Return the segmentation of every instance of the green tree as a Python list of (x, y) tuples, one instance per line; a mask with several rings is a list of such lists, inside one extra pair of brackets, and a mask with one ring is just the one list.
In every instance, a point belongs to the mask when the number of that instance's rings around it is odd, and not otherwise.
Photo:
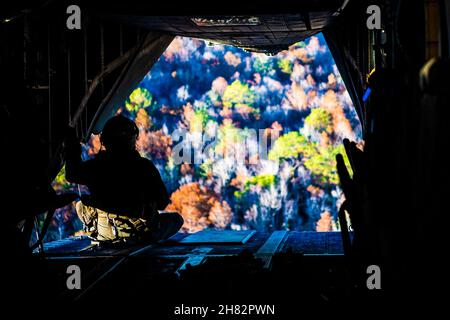
[(277, 64), (279, 68), (282, 72), (287, 74), (291, 74), (293, 70), (293, 64), (289, 59), (285, 58), (281, 58), (278, 62)]
[(257, 185), (261, 187), (269, 187), (274, 184), (276, 180), (276, 176), (271, 174), (261, 174), (256, 176), (255, 176), (247, 180), (246, 183), (247, 186), (252, 185)]
[(223, 106), (230, 108), (239, 108), (240, 106), (244, 106), (253, 107), (256, 97), (255, 93), (251, 89), (248, 84), (243, 84), (240, 80), (236, 80), (226, 88), (223, 97)]
[(296, 131), (292, 131), (279, 137), (275, 142), (273, 148), (269, 151), (268, 158), (273, 161), (277, 161), (283, 158), (297, 158), (301, 154), (303, 154), (303, 157), (309, 157), (314, 154), (315, 151), (312, 143), (307, 140), (303, 135)]
[(274, 67), (273, 63), (274, 59), (263, 54), (258, 54), (260, 55), (255, 55), (253, 63), (253, 68), (256, 72), (261, 74), (262, 75), (270, 74), (274, 72)]
[(205, 128), (205, 127), (207, 123), (210, 118), (206, 106), (202, 106), (196, 109), (195, 109), (192, 117), (190, 121), (190, 128), (192, 132), (198, 132)]
[(250, 187), (253, 186), (258, 186), (262, 188), (268, 188), (276, 183), (276, 176), (271, 174), (261, 174), (256, 176), (252, 177), (245, 181), (242, 191), (235, 191), (234, 195), (239, 199), (241, 199), (244, 195), (245, 194), (250, 191)]
[(312, 109), (311, 113), (306, 117), (304, 122), (305, 126), (310, 127), (314, 130), (321, 132), (325, 131), (329, 133), (333, 132), (333, 118), (331, 113), (325, 110), (320, 108), (315, 108), (317, 109)]
[(138, 87), (131, 93), (129, 97), (125, 103), (125, 107), (127, 111), (131, 113), (134, 116), (136, 116), (139, 109), (149, 107), (152, 103), (153, 98), (151, 93), (146, 89), (141, 87)]
[(323, 148), (318, 148), (311, 157), (305, 159), (304, 164), (306, 168), (310, 171), (313, 177), (317, 183), (322, 185), (326, 184), (330, 184), (335, 185), (339, 184), (339, 179), (337, 174), (336, 165), (336, 155), (339, 153), (343, 154), (346, 162), (348, 163), (348, 159), (345, 155), (345, 151), (343, 145), (336, 147), (329, 145)]
[(344, 160), (351, 173), (350, 165), (343, 146), (342, 144), (335, 146), (331, 144), (324, 146), (318, 143), (310, 141), (295, 130), (279, 137), (275, 142), (273, 147), (269, 152), (269, 160), (277, 161), (286, 158), (298, 158), (301, 154), (301, 160), (304, 166), (310, 171), (315, 182), (320, 185), (338, 185), (339, 180), (336, 169), (336, 155), (339, 153), (344, 156)]

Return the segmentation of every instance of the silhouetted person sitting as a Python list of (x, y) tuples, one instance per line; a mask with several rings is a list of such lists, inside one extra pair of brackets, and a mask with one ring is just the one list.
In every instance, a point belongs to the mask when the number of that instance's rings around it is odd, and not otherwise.
[(161, 213), (157, 210), (163, 210), (169, 202), (167, 191), (158, 171), (151, 161), (140, 156), (135, 147), (139, 132), (134, 122), (122, 116), (118, 115), (110, 119), (105, 125), (100, 140), (105, 150), (101, 150), (94, 159), (83, 162), (81, 158), (81, 146), (74, 133), (71, 133), (66, 141), (66, 179), (70, 182), (86, 185), (90, 192), (90, 196), (84, 197), (76, 206), (77, 214), (84, 224), (89, 235), (101, 241), (117, 241), (128, 240), (151, 241), (165, 240), (177, 233), (183, 224), (183, 218), (177, 213), (172, 212)]

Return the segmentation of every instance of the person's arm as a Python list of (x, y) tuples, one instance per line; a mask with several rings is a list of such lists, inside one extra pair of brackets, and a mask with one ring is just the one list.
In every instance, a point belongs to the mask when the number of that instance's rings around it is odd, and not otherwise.
[(86, 171), (85, 165), (82, 160), (82, 151), (80, 141), (77, 139), (75, 129), (69, 127), (65, 141), (65, 170), (66, 180), (72, 183), (87, 184), (88, 175)]
[(149, 160), (149, 169), (148, 173), (149, 175), (147, 178), (151, 186), (150, 191), (152, 194), (146, 196), (152, 198), (157, 210), (164, 210), (170, 201), (165, 185), (161, 177), (159, 172), (153, 163)]
[(154, 190), (156, 191), (155, 195), (155, 199), (156, 209), (160, 210), (164, 210), (166, 208), (170, 201), (169, 196), (167, 192), (166, 186), (162, 180), (161, 176), (153, 163), (152, 164), (153, 172), (152, 177), (153, 175), (153, 179), (152, 182), (154, 186)]

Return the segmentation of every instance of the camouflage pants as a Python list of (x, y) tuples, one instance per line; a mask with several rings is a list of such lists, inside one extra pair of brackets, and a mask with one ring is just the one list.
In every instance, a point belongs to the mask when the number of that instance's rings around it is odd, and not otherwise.
[(76, 205), (76, 209), (79, 219), (83, 222), (85, 231), (87, 235), (100, 241), (112, 241), (124, 239), (134, 239), (146, 241), (156, 241), (165, 240), (177, 233), (184, 223), (183, 219), (177, 212), (165, 212), (160, 214), (150, 223), (144, 219), (138, 218), (134, 218), (113, 214), (94, 207), (85, 205), (80, 200)]

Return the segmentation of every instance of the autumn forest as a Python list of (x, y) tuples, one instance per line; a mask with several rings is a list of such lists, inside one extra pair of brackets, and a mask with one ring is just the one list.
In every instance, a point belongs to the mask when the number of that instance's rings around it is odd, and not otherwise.
[[(361, 140), (361, 128), (349, 96), (323, 36), (319, 34), (294, 45), (274, 56), (248, 52), (234, 47), (209, 43), (202, 40), (177, 37), (172, 43), (118, 111), (136, 122), (140, 130), (137, 148), (141, 155), (152, 160), (158, 169), (172, 197), (167, 210), (180, 212), (186, 221), (182, 231), (193, 232), (207, 228), (240, 230), (251, 229), (266, 231), (281, 229), (304, 231), (338, 231), (337, 210), (343, 199), (335, 167), (335, 155), (343, 152), (342, 139)], [(81, 226), (72, 205), (57, 211), (46, 241), (80, 234)], [(84, 187), (71, 185), (64, 180), (64, 167), (52, 185), (58, 191), (70, 189), (88, 193)], [(95, 156), (101, 147), (98, 136), (93, 136), (83, 149), (85, 159)]]

